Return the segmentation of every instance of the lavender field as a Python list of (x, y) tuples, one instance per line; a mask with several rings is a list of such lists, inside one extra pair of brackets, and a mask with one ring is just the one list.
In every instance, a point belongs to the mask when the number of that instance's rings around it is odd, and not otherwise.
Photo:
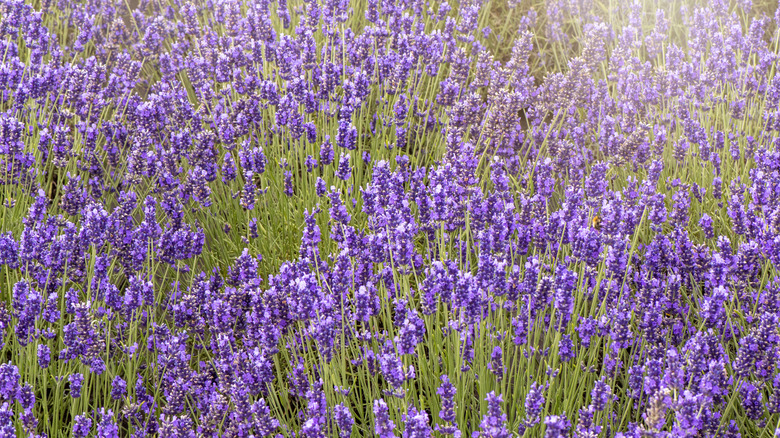
[(0, 437), (559, 438), (780, 437), (780, 74), (780, 11), (776, 1), (630, 0), (128, 0), (0, 0)]

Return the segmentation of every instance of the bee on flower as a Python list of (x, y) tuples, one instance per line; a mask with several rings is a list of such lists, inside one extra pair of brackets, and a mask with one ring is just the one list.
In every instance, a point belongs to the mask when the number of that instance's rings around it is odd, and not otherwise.
[(591, 219), (591, 227), (599, 231), (601, 231), (602, 227), (602, 217), (597, 214), (595, 214)]

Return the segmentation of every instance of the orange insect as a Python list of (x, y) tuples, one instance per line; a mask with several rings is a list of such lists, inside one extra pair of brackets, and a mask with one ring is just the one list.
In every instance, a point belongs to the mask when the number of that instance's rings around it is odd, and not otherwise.
[(600, 231), (601, 230), (602, 220), (600, 216), (596, 215), (594, 215), (591, 220), (591, 226), (595, 229)]

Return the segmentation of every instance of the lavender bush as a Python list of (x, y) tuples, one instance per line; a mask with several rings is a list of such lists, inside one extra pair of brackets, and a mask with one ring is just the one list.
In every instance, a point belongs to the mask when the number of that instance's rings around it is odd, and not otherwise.
[(779, 7), (749, 1), (500, 1), (484, 3), (392, 0), (189, 0), (185, 2), (154, 0), (0, 0), (0, 224), (0, 436), (398, 438), (617, 437), (771, 437), (780, 435), (780, 240), (780, 76), (776, 77), (780, 31)]

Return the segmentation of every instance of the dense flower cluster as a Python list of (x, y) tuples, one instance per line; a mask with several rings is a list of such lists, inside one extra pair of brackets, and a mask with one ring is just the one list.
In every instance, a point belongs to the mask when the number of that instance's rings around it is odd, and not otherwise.
[(777, 74), (780, 8), (762, 9), (748, 1), (686, 4), (633, 2), (605, 9), (594, 2), (555, 0), (539, 4), (386, 0), (42, 1), (0, 0), (0, 183), (2, 187), (0, 258), (3, 286), (0, 304), (0, 436), (337, 437), (717, 437), (780, 436), (780, 234), (780, 78)]

